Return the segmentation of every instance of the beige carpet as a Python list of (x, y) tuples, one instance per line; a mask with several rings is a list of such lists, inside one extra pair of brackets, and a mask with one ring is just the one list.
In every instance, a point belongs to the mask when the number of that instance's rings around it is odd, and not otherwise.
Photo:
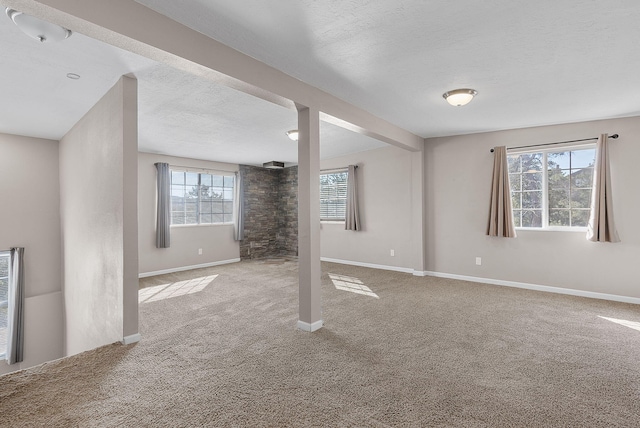
[(457, 426), (461, 427), (542, 426), (585, 427), (640, 426), (640, 313), (637, 306), (550, 294), (332, 264), (323, 264), (324, 329), (310, 334), (295, 329), (297, 318), (297, 268), (294, 260), (251, 261), (141, 280), (141, 343), (124, 347), (117, 344), (0, 378), (0, 425), (15, 427), (28, 426), (103, 427), (296, 426), (382, 427), (389, 426)]

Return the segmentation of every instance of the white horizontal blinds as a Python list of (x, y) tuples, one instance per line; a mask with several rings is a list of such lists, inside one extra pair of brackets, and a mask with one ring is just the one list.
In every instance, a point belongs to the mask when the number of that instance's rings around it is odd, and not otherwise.
[(223, 175), (185, 171), (172, 171), (171, 178), (171, 224), (176, 225), (233, 223), (233, 206), (235, 177), (231, 175)]
[(8, 305), (9, 275), (9, 271), (10, 251), (0, 251), (0, 359), (5, 357), (7, 346)]
[(344, 169), (327, 172), (323, 172), (320, 176), (320, 216), (321, 220), (345, 221), (346, 208), (348, 171)]

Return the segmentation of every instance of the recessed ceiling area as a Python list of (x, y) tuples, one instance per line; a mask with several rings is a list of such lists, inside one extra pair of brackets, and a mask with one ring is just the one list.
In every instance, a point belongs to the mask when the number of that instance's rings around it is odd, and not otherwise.
[[(284, 132), (297, 127), (297, 112), (159, 63), (76, 33), (66, 40), (55, 43), (42, 43), (25, 36), (4, 13), (0, 18), (0, 50), (4, 53), (0, 68), (3, 78), (0, 82), (0, 132), (4, 133), (59, 140), (115, 83), (122, 75), (132, 75), (138, 80), (139, 128), (139, 151), (223, 162), (258, 165), (274, 159), (291, 164), (297, 163), (297, 144), (289, 139)], [(377, 140), (322, 122), (321, 127), (321, 157), (326, 158), (386, 146)]]

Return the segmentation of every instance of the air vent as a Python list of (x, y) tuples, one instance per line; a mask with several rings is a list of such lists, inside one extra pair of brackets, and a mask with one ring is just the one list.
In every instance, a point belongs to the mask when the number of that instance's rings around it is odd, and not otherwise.
[(269, 162), (263, 163), (263, 167), (267, 169), (283, 169), (284, 167), (284, 162), (274, 161)]

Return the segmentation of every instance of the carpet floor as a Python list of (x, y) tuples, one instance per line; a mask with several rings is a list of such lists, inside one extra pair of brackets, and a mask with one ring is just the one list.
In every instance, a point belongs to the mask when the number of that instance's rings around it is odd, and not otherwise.
[(0, 426), (110, 427), (307, 426), (364, 427), (415, 426), (444, 427), (640, 427), (640, 313), (635, 305), (524, 290), (327, 263), (323, 263), (322, 287), (324, 328), (311, 334), (297, 330), (297, 263), (293, 259), (244, 262), (148, 278), (140, 280), (140, 343), (127, 346), (116, 344), (0, 377)]

